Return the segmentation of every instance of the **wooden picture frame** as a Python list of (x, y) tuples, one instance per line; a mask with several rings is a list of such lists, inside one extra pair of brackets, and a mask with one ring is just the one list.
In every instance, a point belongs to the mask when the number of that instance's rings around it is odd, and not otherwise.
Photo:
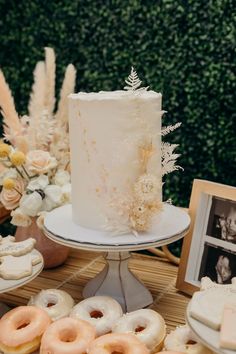
[[(215, 282), (224, 284), (230, 283), (232, 278), (236, 275), (236, 187), (225, 185), (204, 180), (194, 179), (189, 208), (189, 213), (191, 220), (190, 229), (184, 240), (182, 250), (176, 286), (178, 289), (190, 295), (199, 289), (201, 277), (208, 276)], [(222, 266), (225, 267), (225, 272), (222, 272)]]

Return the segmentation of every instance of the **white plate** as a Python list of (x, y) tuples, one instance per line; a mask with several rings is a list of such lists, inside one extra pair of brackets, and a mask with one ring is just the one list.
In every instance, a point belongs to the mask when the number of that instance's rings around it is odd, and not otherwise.
[(72, 205), (65, 205), (53, 210), (46, 215), (44, 222), (44, 226), (45, 232), (49, 238), (53, 239), (60, 243), (66, 243), (71, 244), (72, 247), (78, 243), (85, 249), (97, 249), (113, 247), (117, 246), (123, 249), (142, 249), (153, 246), (158, 242), (164, 244), (169, 243), (165, 240), (172, 239), (178, 239), (184, 236), (188, 230), (190, 223), (190, 216), (183, 210), (170, 204), (164, 204), (163, 212), (161, 211), (151, 231), (140, 234), (136, 236), (131, 233), (130, 234), (113, 236), (108, 232), (85, 228), (73, 222), (72, 217)]
[(191, 300), (187, 308), (186, 317), (186, 321), (188, 325), (199, 341), (200, 342), (204, 345), (218, 354), (236, 354), (236, 350), (229, 350), (220, 348), (219, 343), (220, 332), (213, 329), (196, 320), (190, 316), (190, 312)]
[(32, 280), (42, 271), (44, 263), (43, 260), (42, 254), (35, 249), (30, 252), (34, 255), (40, 256), (41, 258), (41, 262), (36, 265), (33, 266), (33, 271), (31, 275), (27, 277), (21, 278), (23, 279), (13, 280), (5, 280), (0, 277), (0, 293), (11, 291), (28, 283)]

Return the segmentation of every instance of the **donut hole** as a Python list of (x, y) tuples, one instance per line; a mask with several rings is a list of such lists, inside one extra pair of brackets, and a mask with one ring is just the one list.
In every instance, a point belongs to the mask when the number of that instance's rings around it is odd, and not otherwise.
[(25, 322), (21, 322), (18, 324), (16, 329), (18, 330), (22, 329), (26, 327), (30, 324), (30, 321), (23, 321)]
[(46, 307), (49, 308), (55, 306), (58, 302), (58, 297), (53, 294), (50, 294), (46, 299)]
[(57, 299), (52, 299), (48, 300), (48, 302), (46, 303), (46, 307), (49, 308), (55, 306), (57, 303)]
[(111, 352), (109, 353), (114, 354), (124, 354), (124, 352), (125, 352), (121, 346), (116, 345), (112, 345), (111, 349), (110, 347)]
[(71, 328), (69, 329), (63, 329), (65, 330), (60, 333), (60, 340), (63, 342), (74, 342), (76, 340), (77, 336), (76, 330), (72, 330)]
[(193, 345), (197, 343), (198, 342), (194, 342), (196, 341), (189, 339), (191, 340), (187, 340), (189, 341), (185, 344), (189, 345)]
[(143, 331), (143, 329), (144, 331), (146, 327), (144, 326), (138, 325), (135, 329), (134, 331), (136, 332), (134, 333), (138, 333)]
[(97, 310), (94, 310), (90, 312), (90, 317), (93, 318), (102, 318), (103, 317), (103, 313), (101, 311)]

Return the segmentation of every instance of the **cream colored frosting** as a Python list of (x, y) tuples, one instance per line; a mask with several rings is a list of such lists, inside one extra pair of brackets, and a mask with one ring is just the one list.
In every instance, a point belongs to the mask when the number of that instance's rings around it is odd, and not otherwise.
[[(86, 299), (82, 301), (75, 305), (71, 311), (70, 316), (72, 318), (85, 320), (94, 326), (96, 330), (96, 336), (100, 336), (111, 332), (112, 327), (123, 314), (122, 308), (118, 302), (112, 298), (108, 296), (95, 296)], [(93, 317), (92, 313), (100, 313), (100, 317)]]
[[(55, 321), (64, 317), (68, 316), (71, 310), (74, 305), (74, 301), (73, 299), (69, 294), (62, 290), (56, 289), (45, 289), (47, 290), (42, 290), (37, 294), (31, 297), (28, 303), (28, 305), (30, 305), (38, 307), (46, 311), (52, 320)], [(52, 304), (49, 306), (47, 305)]]
[[(162, 347), (162, 343), (166, 334), (166, 327), (165, 322), (163, 318), (160, 314), (155, 311), (151, 309), (141, 309), (125, 314), (119, 318), (113, 327), (111, 332), (118, 333), (129, 333), (133, 334), (142, 342), (147, 346), (151, 353), (155, 352)], [(143, 329), (139, 331), (135, 331), (139, 328)]]
[[(168, 351), (173, 351), (180, 352), (184, 354), (215, 354), (210, 350), (208, 349), (200, 343), (197, 340), (194, 335), (191, 331), (187, 326), (180, 326), (182, 327), (177, 327), (175, 330), (170, 332), (166, 337), (164, 343), (165, 349), (170, 353), (172, 353)], [(192, 344), (188, 344), (190, 340), (194, 343)], [(163, 352), (166, 353), (168, 352)]]
[[(91, 93), (81, 93), (69, 95), (69, 111), (72, 179), (72, 205), (74, 222), (86, 227), (103, 230), (111, 207), (110, 203), (113, 199), (121, 201), (129, 195), (133, 185), (140, 175), (139, 150), (146, 144), (152, 144), (153, 152), (147, 166), (147, 173), (154, 174), (161, 182), (161, 119), (163, 112), (161, 108), (161, 94), (153, 91), (122, 91)], [(163, 197), (160, 189), (159, 201)]]

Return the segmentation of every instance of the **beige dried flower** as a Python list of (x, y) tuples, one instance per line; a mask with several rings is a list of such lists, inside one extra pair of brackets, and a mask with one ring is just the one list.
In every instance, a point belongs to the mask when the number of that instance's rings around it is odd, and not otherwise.
[(144, 204), (137, 201), (136, 201), (133, 206), (130, 210), (130, 220), (132, 229), (136, 230), (137, 231), (145, 231), (149, 228), (150, 224), (150, 218), (152, 213), (150, 211), (148, 207)]
[(158, 196), (160, 192), (160, 182), (158, 178), (154, 175), (150, 174), (143, 174), (145, 175), (140, 176), (136, 183), (135, 182), (134, 189), (135, 197), (139, 200), (145, 203), (149, 203), (153, 202), (158, 199)]

